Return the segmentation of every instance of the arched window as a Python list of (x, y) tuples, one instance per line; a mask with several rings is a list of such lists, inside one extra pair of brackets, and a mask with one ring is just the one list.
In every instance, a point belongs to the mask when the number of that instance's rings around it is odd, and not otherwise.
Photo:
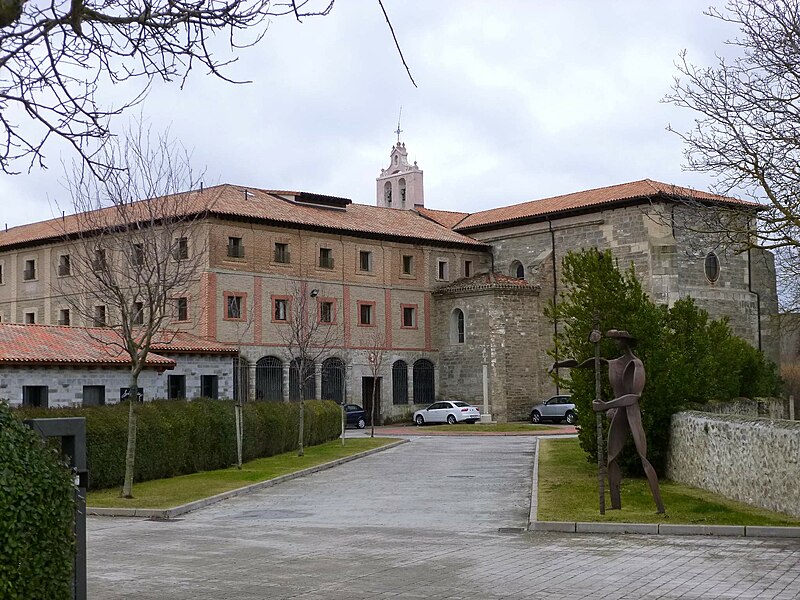
[(406, 182), (404, 178), (400, 178), (398, 183), (399, 185), (399, 189), (401, 204), (405, 205), (406, 199)]
[(716, 283), (720, 275), (720, 262), (718, 256), (712, 251), (707, 254), (704, 261), (704, 269), (706, 277), (710, 283)]
[(392, 200), (392, 195), (391, 182), (387, 181), (384, 186), (384, 194), (385, 200), (387, 204), (391, 204)]
[(289, 391), (289, 398), (292, 402), (301, 400), (301, 381), (304, 386), (304, 399), (314, 399), (316, 387), (315, 372), (314, 362), (308, 359), (302, 361), (298, 358), (294, 358), (290, 364)]
[(450, 342), (454, 344), (460, 344), (465, 342), (465, 319), (463, 311), (457, 307), (451, 312), (450, 319)]
[(393, 364), (392, 369), (393, 397), (393, 404), (397, 405), (408, 404), (408, 369), (406, 361), (398, 360)]
[(420, 359), (415, 362), (413, 366), (413, 378), (414, 404), (429, 404), (435, 401), (434, 366), (431, 361), (424, 359)]
[(247, 400), (249, 385), (249, 361), (244, 357), (234, 358), (233, 379), (233, 391), (234, 399), (242, 402)]
[(340, 404), (345, 403), (345, 377), (346, 369), (344, 361), (336, 357), (332, 357), (325, 360), (322, 365), (322, 400), (332, 400)]
[(283, 400), (283, 366), (282, 362), (279, 358), (272, 356), (267, 356), (258, 360), (256, 364), (256, 400), (261, 400), (274, 401), (278, 402)]
[(509, 275), (516, 278), (521, 279), (525, 279), (525, 271), (524, 267), (520, 261), (516, 260), (511, 263), (509, 271)]

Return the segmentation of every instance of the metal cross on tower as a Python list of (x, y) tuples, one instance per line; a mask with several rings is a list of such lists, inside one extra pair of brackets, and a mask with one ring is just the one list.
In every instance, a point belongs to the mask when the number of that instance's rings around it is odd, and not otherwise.
[(397, 131), (396, 129), (394, 133), (396, 133), (397, 137), (397, 142), (399, 145), (400, 141), (400, 135), (403, 131), (400, 127), (401, 118), (402, 112), (402, 107), (401, 105), (398, 118), (398, 122)]

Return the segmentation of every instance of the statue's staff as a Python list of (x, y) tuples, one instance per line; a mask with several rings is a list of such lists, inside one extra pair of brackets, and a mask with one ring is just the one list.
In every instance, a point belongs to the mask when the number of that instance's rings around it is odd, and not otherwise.
[[(606, 470), (604, 454), (603, 416), (601, 412), (596, 412), (597, 448), (598, 473), (599, 495), (599, 511), (601, 515), (605, 515), (605, 482)], [(600, 355), (600, 341), (602, 337), (600, 330), (599, 315), (594, 312), (593, 319), (593, 329), (589, 337), (589, 341), (594, 344), (595, 389), (595, 401), (599, 402), (601, 398)]]

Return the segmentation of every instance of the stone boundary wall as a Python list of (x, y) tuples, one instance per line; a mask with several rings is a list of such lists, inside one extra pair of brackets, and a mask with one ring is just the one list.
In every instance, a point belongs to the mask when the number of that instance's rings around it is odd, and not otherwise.
[(800, 517), (800, 422), (731, 415), (717, 415), (692, 411), (674, 414), (671, 423), (671, 439), (667, 467), (667, 477), (676, 482), (701, 488), (747, 504)]
[(753, 399), (741, 398), (723, 402), (711, 402), (703, 406), (702, 412), (717, 414), (728, 414), (752, 417), (763, 417), (773, 419), (789, 419), (788, 399), (767, 397), (768, 398), (757, 398)]

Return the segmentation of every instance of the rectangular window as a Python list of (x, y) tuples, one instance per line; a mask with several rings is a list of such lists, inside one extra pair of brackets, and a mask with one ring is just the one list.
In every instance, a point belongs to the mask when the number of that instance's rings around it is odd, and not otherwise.
[(137, 243), (132, 245), (132, 251), (131, 262), (133, 266), (140, 267), (144, 265), (144, 248), (143, 244)]
[(201, 397), (213, 399), (218, 399), (218, 375), (201, 375)]
[(30, 259), (25, 261), (25, 265), (23, 273), (23, 280), (28, 281), (36, 279), (36, 263), (35, 259)]
[(361, 271), (368, 272), (372, 270), (372, 252), (368, 251), (359, 251), (359, 270)]
[(471, 277), (472, 275), (472, 261), (470, 260), (465, 260), (464, 263), (464, 277)]
[(34, 324), (36, 323), (35, 312), (27, 312), (25, 313), (24, 314), (24, 320), (25, 324)]
[(322, 323), (333, 323), (334, 319), (334, 305), (332, 301), (321, 301), (320, 306), (319, 321)]
[(106, 327), (106, 307), (103, 305), (99, 305), (94, 307), (94, 314), (93, 323), (94, 327)]
[(3, 264), (0, 264), (0, 284), (1, 286), (4, 282), (3, 273)]
[(180, 237), (175, 240), (174, 248), (173, 252), (173, 256), (175, 260), (185, 260), (189, 258), (188, 238), (184, 237)]
[(238, 237), (229, 237), (228, 240), (227, 253), (228, 257), (239, 258), (244, 258), (245, 254), (244, 247), (242, 242), (242, 238)]
[[(119, 397), (120, 401), (127, 401), (130, 397), (130, 387), (121, 387), (120, 390)], [(139, 387), (137, 390), (137, 402), (143, 402), (144, 399), (143, 388)]]
[(373, 325), (373, 311), (374, 303), (359, 303), (359, 325), (368, 326)]
[(334, 265), (334, 261), (333, 256), (332, 249), (328, 248), (319, 248), (319, 268), (332, 269)]
[(243, 296), (235, 295), (228, 295), (226, 298), (226, 318), (231, 319), (243, 319)]
[(285, 243), (274, 243), (274, 262), (279, 263), (288, 264), (290, 261), (289, 246)]
[(402, 328), (416, 328), (416, 306), (402, 306)]
[(65, 309), (60, 309), (59, 314), (58, 325), (63, 326), (70, 326), (71, 320), (70, 309), (64, 308)]
[(92, 267), (94, 271), (101, 271), (106, 269), (106, 253), (104, 249), (96, 249), (95, 252)]
[(105, 386), (89, 385), (83, 386), (82, 402), (83, 406), (98, 406), (105, 405)]
[(142, 302), (134, 302), (132, 309), (133, 325), (144, 325), (144, 307)]
[(186, 399), (185, 382), (185, 375), (168, 375), (168, 399)]
[(275, 321), (287, 321), (287, 316), (288, 300), (281, 298), (275, 298), (274, 301), (274, 311), (273, 313)]
[(188, 321), (188, 299), (185, 297), (180, 297), (175, 299), (175, 317), (177, 321)]
[(438, 267), (437, 278), (442, 281), (446, 281), (449, 280), (449, 266), (448, 261), (444, 260), (438, 260)]
[(57, 271), (58, 276), (62, 277), (71, 275), (71, 260), (70, 255), (66, 254), (67, 255), (60, 255), (58, 264)]
[(402, 255), (402, 273), (406, 275), (413, 275), (413, 255)]
[(27, 407), (48, 408), (48, 400), (49, 390), (47, 386), (23, 386), (23, 394), (22, 405)]

